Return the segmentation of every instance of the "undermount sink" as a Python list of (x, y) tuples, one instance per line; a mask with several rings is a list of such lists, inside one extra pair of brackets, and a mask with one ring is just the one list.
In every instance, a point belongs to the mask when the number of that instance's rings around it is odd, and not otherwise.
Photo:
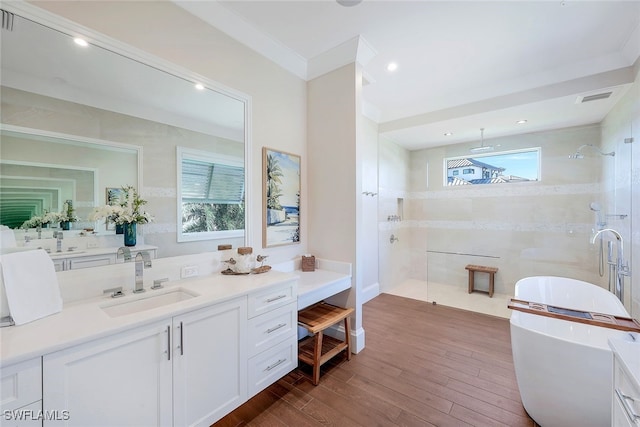
[(102, 310), (111, 317), (118, 317), (136, 313), (184, 301), (199, 296), (199, 295), (181, 288), (159, 293), (155, 293), (156, 291), (147, 291), (143, 297), (132, 300), (125, 300), (114, 302), (101, 306)]

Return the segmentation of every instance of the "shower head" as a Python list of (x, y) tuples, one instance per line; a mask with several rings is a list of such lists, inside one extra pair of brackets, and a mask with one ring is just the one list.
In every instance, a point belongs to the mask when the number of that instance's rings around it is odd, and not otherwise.
[(481, 145), (477, 147), (470, 148), (470, 152), (475, 153), (480, 153), (494, 150), (494, 146), (485, 146), (484, 143), (483, 136), (485, 128), (480, 128), (481, 134)]
[(584, 155), (580, 151), (586, 148), (590, 148), (594, 150), (599, 154), (603, 156), (615, 156), (615, 151), (613, 151), (606, 153), (601, 150), (597, 147), (592, 144), (584, 144), (577, 149), (576, 153), (569, 155), (570, 160), (571, 159), (584, 159)]
[(590, 209), (593, 211), (597, 212), (601, 211), (601, 206), (596, 202), (591, 202), (590, 205)]

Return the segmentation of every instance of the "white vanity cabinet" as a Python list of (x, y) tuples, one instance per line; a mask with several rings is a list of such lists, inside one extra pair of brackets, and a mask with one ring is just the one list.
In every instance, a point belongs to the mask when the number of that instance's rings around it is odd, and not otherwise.
[(76, 269), (94, 267), (114, 264), (116, 261), (116, 254), (103, 254), (101, 255), (97, 255), (81, 257), (59, 258), (52, 258), (54, 265), (56, 271), (66, 271)]
[(613, 379), (612, 402), (612, 421), (611, 425), (614, 427), (640, 427), (640, 334), (636, 333), (629, 333), (629, 336), (624, 339), (609, 339), (609, 345), (613, 351)]
[[(56, 271), (65, 271), (86, 268), (102, 266), (113, 264), (119, 262), (116, 252), (117, 248), (113, 248), (113, 252), (109, 252), (96, 254), (80, 253), (74, 254), (74, 252), (56, 253), (50, 254)], [(157, 251), (155, 246), (150, 246), (140, 248), (142, 249), (131, 248), (132, 261), (138, 253), (143, 251), (149, 253), (151, 259), (155, 259)]]
[(160, 321), (152, 324), (49, 354), (43, 357), (43, 401), (45, 410), (67, 410), (69, 416), (67, 420), (44, 421), (44, 426), (54, 425), (77, 426), (147, 426), (172, 425), (172, 364), (170, 358), (171, 323), (167, 321)]
[(0, 424), (4, 427), (22, 427), (41, 426), (42, 421), (37, 417), (42, 409), (42, 371), (41, 358), (39, 357), (27, 361), (8, 366), (0, 367), (0, 386), (0, 407), (1, 413)]
[(248, 380), (248, 397), (250, 398), (297, 367), (297, 286), (295, 281), (289, 281), (266, 291), (249, 295), (249, 307), (248, 311), (249, 321), (248, 327), (249, 357), (247, 362)]
[(198, 310), (44, 356), (43, 361), (44, 402), (45, 410), (68, 410), (69, 420), (45, 421), (44, 426), (63, 424), (69, 426), (189, 426), (193, 425), (208, 426), (246, 400), (246, 374), (243, 363), (246, 359), (246, 297), (241, 297)]
[(243, 297), (173, 318), (173, 354), (174, 426), (209, 426), (246, 401), (247, 380), (244, 365), (247, 356), (246, 347), (247, 299)]

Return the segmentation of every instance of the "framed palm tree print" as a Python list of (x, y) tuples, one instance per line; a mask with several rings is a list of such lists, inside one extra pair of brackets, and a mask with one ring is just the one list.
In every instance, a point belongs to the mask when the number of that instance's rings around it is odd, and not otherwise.
[(263, 147), (262, 155), (263, 159), (263, 248), (299, 243), (300, 239), (300, 172), (301, 158), (297, 155)]

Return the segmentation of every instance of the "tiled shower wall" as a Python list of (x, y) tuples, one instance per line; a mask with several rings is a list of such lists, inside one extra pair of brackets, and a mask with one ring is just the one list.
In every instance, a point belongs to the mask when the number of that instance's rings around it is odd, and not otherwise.
[[(381, 236), (384, 232), (385, 206), (392, 204), (395, 195), (404, 194), (404, 216), (400, 224), (386, 225), (398, 230), (400, 241), (386, 256), (392, 262), (386, 273), (381, 269), (381, 291), (388, 286), (387, 278), (405, 274), (410, 278), (462, 287), (467, 285), (466, 263), (494, 266), (500, 268), (496, 278), (496, 292), (512, 294), (515, 282), (522, 277), (537, 275), (560, 275), (591, 281), (597, 276), (596, 251), (590, 240), (596, 217), (589, 207), (590, 203), (600, 199), (602, 158), (586, 154), (585, 159), (573, 160), (568, 157), (582, 144), (600, 144), (600, 125), (592, 125), (493, 139), (485, 138), (486, 143), (498, 146), (496, 152), (541, 146), (541, 180), (537, 182), (455, 187), (444, 186), (444, 157), (465, 155), (473, 144), (462, 144), (402, 153), (390, 157), (395, 160), (385, 160), (384, 150), (394, 151), (381, 141), (380, 190)], [(386, 179), (382, 171), (385, 167), (392, 168), (392, 163), (398, 166), (393, 178)], [(404, 188), (398, 181), (398, 175), (408, 178), (408, 187)]]

